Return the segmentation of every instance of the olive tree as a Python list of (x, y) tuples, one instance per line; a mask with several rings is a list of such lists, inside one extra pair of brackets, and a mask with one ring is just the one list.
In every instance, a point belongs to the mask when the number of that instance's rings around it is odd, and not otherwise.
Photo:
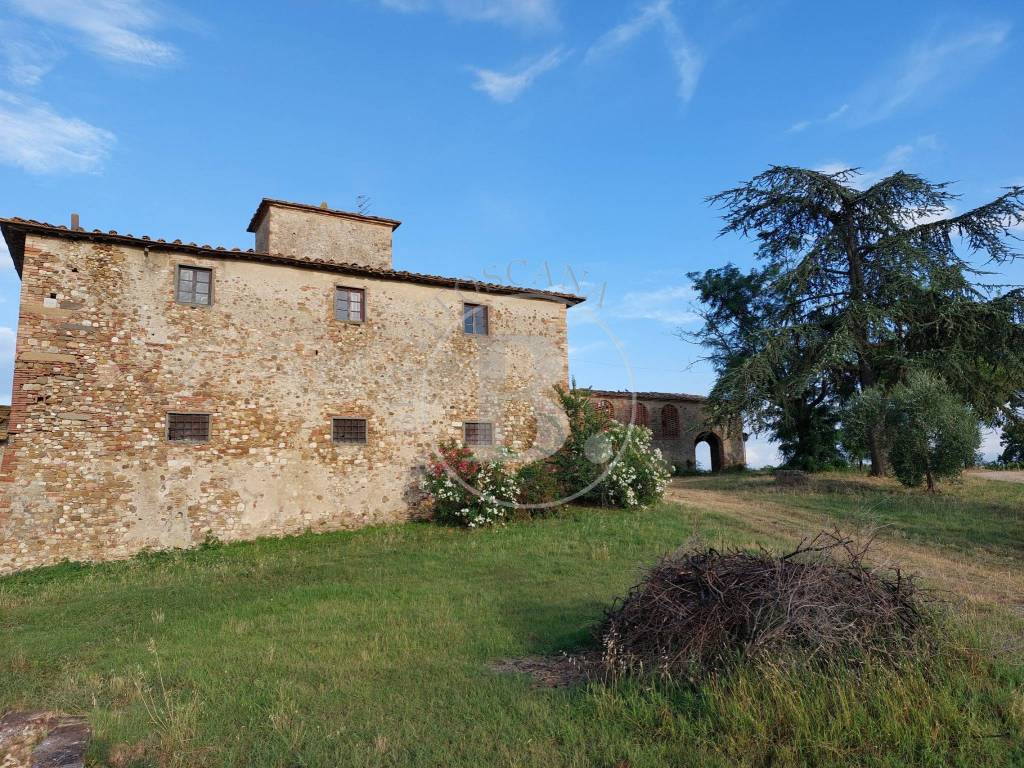
[(962, 402), (941, 378), (927, 372), (911, 372), (905, 381), (894, 386), (887, 394), (877, 387), (868, 389), (852, 401), (844, 412), (843, 437), (844, 446), (852, 457), (859, 457), (870, 451), (870, 436), (873, 425), (883, 425), (881, 438), (894, 475), (906, 486), (917, 487), (923, 483), (932, 492), (938, 479), (959, 477), (963, 470), (972, 464), (981, 440), (979, 421), (972, 407)]

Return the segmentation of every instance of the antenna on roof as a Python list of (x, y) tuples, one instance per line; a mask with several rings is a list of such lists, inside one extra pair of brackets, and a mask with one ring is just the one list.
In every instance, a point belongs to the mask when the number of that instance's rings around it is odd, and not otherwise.
[(364, 194), (361, 194), (356, 197), (356, 206), (357, 212), (361, 215), (368, 215), (372, 201), (370, 197)]

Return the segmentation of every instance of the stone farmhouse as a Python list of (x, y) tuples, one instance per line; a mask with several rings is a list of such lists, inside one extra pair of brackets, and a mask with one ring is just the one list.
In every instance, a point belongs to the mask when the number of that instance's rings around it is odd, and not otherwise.
[[(256, 248), (245, 251), (81, 228), (75, 214), (69, 227), (16, 218), (0, 219), (0, 228), (22, 282), (11, 410), (0, 465), (0, 573), (61, 561), (115, 559), (148, 549), (192, 546), (209, 537), (227, 540), (352, 527), (407, 518), (416, 502), (419, 467), (444, 439), (462, 440), (482, 454), (500, 447), (526, 459), (543, 450), (544, 426), (556, 407), (551, 387), (568, 384), (567, 310), (584, 299), (578, 296), (394, 270), (391, 239), (399, 221), (264, 198), (249, 224)], [(700, 397), (646, 394), (640, 400), (668, 456), (689, 462), (698, 433)], [(742, 442), (722, 435), (719, 466), (743, 462)], [(630, 398), (623, 393), (599, 393), (615, 409)]]
[(652, 392), (605, 391), (593, 390), (591, 395), (597, 409), (623, 423), (632, 423), (648, 427), (652, 432), (652, 443), (661, 450), (666, 460), (682, 471), (697, 470), (696, 447), (705, 442), (709, 448), (711, 466), (699, 469), (715, 471), (745, 466), (745, 437), (740, 426), (724, 429), (707, 427), (703, 405), (707, 398), (696, 395)]

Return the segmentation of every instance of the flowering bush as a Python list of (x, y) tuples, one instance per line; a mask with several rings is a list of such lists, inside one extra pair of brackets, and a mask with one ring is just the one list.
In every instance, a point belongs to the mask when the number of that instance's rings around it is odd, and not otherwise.
[(519, 491), (516, 475), (508, 472), (500, 462), (483, 463), (477, 460), (470, 449), (449, 443), (441, 447), (438, 455), (433, 456), (425, 471), (420, 487), (433, 498), (435, 519), (441, 522), (472, 528), (503, 523), (513, 515), (514, 507), (508, 505), (517, 501)]
[(631, 428), (617, 422), (612, 422), (603, 430), (614, 457), (607, 474), (598, 486), (606, 502), (613, 505), (628, 508), (647, 505), (661, 500), (671, 475), (671, 466), (664, 461), (660, 449), (651, 447), (652, 433), (648, 428), (636, 425)]
[(555, 388), (569, 420), (570, 433), (563, 446), (553, 458), (562, 486), (568, 496), (592, 486), (580, 499), (586, 501), (629, 508), (651, 504), (660, 500), (673, 469), (664, 461), (660, 449), (651, 447), (651, 430), (638, 425), (629, 427), (597, 411), (593, 405), (586, 390)]
[(624, 425), (594, 410), (586, 391), (556, 389), (568, 418), (570, 430), (562, 447), (549, 459), (532, 462), (513, 470), (501, 462), (480, 462), (469, 448), (450, 442), (442, 446), (426, 467), (420, 487), (431, 496), (435, 520), (440, 522), (472, 528), (502, 524), (511, 519), (545, 514), (562, 500), (572, 498), (587, 502), (629, 508), (645, 506), (661, 500), (673, 469), (663, 458), (660, 450), (652, 446), (652, 432), (645, 427)]

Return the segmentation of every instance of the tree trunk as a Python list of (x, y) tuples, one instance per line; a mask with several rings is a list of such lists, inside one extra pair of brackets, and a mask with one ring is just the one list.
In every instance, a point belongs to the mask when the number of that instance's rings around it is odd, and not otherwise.
[(886, 475), (887, 471), (887, 457), (883, 446), (882, 431), (882, 426), (877, 424), (872, 426), (869, 432), (869, 447), (871, 462), (870, 475), (876, 477), (882, 477)]
[[(851, 310), (855, 313), (862, 313), (866, 302), (865, 294), (863, 266), (859, 246), (859, 241), (853, 207), (848, 204), (844, 213), (845, 239), (849, 272)], [(869, 340), (866, 320), (857, 319), (854, 330), (858, 345), (858, 378), (862, 391), (876, 385), (876, 376), (868, 356)], [(869, 428), (868, 440), (871, 463), (870, 476), (883, 477), (887, 470), (887, 459), (883, 445), (883, 425), (879, 423)]]

